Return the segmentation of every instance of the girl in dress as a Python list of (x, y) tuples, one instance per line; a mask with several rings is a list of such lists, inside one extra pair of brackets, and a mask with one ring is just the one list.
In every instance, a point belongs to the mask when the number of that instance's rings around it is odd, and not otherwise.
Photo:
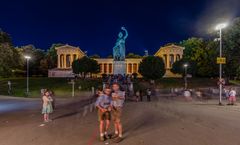
[(53, 112), (52, 103), (53, 99), (52, 99), (48, 90), (46, 89), (42, 98), (43, 104), (42, 112), (43, 116), (44, 122), (48, 122), (52, 120), (49, 119), (49, 114)]

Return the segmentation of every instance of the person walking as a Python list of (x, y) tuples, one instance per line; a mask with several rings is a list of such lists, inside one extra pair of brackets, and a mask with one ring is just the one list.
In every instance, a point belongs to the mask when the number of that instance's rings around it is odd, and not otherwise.
[(229, 94), (229, 101), (228, 105), (234, 105), (236, 101), (236, 92), (234, 88), (231, 88)]
[(123, 139), (123, 129), (121, 121), (122, 112), (123, 106), (125, 99), (125, 92), (120, 90), (120, 85), (118, 83), (114, 83), (112, 87), (113, 91), (112, 96), (112, 115), (114, 123), (115, 133), (112, 137), (113, 141), (113, 142), (118, 143), (122, 141)]
[(147, 89), (147, 101), (150, 102), (151, 100), (151, 93), (152, 95), (151, 89)]
[[(105, 141), (105, 139), (109, 139), (108, 130), (110, 125), (111, 115), (110, 110), (111, 112), (111, 91), (110, 87), (106, 86), (104, 90), (104, 93), (100, 93), (95, 104), (95, 105), (98, 109), (98, 117), (99, 123), (100, 137), (100, 141)], [(105, 123), (105, 128), (104, 126)]]

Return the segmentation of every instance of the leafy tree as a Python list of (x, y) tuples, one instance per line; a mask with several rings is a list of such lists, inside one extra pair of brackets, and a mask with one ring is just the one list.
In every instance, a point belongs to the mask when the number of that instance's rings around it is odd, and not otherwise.
[(86, 56), (85, 56), (81, 58), (74, 61), (73, 61), (72, 65), (73, 73), (76, 74), (80, 74), (85, 78), (86, 75), (90, 73), (90, 74), (97, 73), (98, 73), (100, 68), (96, 60), (90, 58)]
[(157, 79), (162, 78), (166, 71), (165, 68), (164, 62), (162, 58), (153, 56), (149, 56), (144, 58), (143, 59), (139, 66), (139, 73), (146, 79), (156, 80)]
[(126, 56), (126, 58), (141, 58), (143, 57), (137, 54), (132, 53), (128, 53)]
[(216, 42), (212, 41), (204, 41), (201, 48), (197, 49), (193, 55), (191, 60), (195, 61), (196, 62), (197, 70), (197, 75), (203, 77), (214, 77), (218, 75), (218, 65), (216, 63), (216, 59), (218, 54), (216, 50), (217, 50), (218, 46)]
[(192, 61), (187, 61), (189, 60), (180, 59), (182, 60), (177, 61), (174, 63), (173, 64), (172, 69), (171, 67), (171, 72), (173, 72), (175, 74), (181, 74), (183, 76), (185, 75), (185, 71), (184, 64), (188, 64), (187, 73), (192, 75), (194, 76), (196, 74), (197, 70), (196, 66), (196, 62)]
[(26, 60), (24, 59), (24, 55), (28, 55), (32, 57), (31, 58), (29, 62), (29, 72), (30, 76), (35, 75), (43, 75), (46, 73), (42, 74), (43, 70), (42, 72), (40, 65), (41, 67), (40, 63), (42, 59), (43, 60), (44, 59), (46, 54), (43, 50), (35, 48), (35, 46), (33, 45), (25, 45), (27, 46), (23, 46), (19, 48), (18, 49), (18, 50), (20, 53), (22, 60), (24, 63), (24, 67), (21, 69), (26, 70)]
[[(181, 42), (181, 45), (185, 47), (184, 51), (184, 55), (183, 58), (185, 62), (195, 62), (196, 68), (196, 72), (194, 72), (197, 76), (206, 77), (213, 77), (217, 75), (218, 71), (218, 65), (216, 64), (217, 52), (217, 43), (213, 41), (210, 41), (204, 40), (200, 38), (190, 38), (187, 40), (185, 40)], [(172, 70), (173, 72), (176, 71), (177, 68), (173, 68)], [(176, 63), (176, 67), (180, 64)]]
[(240, 66), (239, 66), (236, 71), (236, 77), (239, 81), (240, 77)]
[(191, 60), (193, 55), (194, 55), (197, 50), (202, 48), (203, 43), (203, 39), (201, 38), (197, 38), (193, 37), (191, 38), (190, 38), (186, 40), (181, 41), (180, 44), (182, 46), (186, 49), (184, 49), (184, 53), (183, 55), (184, 59), (189, 60)]
[(64, 45), (65, 44), (57, 43), (56, 44), (52, 44), (52, 45), (49, 50), (48, 50), (46, 55), (45, 58), (47, 62), (46, 61), (48, 69), (56, 68), (57, 66), (57, 59), (58, 59), (56, 47), (59, 47)]
[(100, 55), (96, 54), (89, 56), (89, 58), (100, 58)]
[(108, 55), (107, 58), (113, 58), (113, 55)]
[(20, 58), (17, 50), (13, 47), (10, 35), (5, 32), (1, 31), (0, 32), (0, 65), (0, 77), (8, 77), (12, 75), (13, 75), (13, 71), (19, 67), (19, 58)]
[(227, 62), (224, 68), (225, 75), (230, 78), (234, 78), (232, 77), (236, 76), (237, 70), (239, 68), (240, 56), (240, 50), (239, 52), (240, 46), (240, 18), (236, 18), (231, 25), (227, 27), (223, 32), (223, 56), (225, 56), (227, 60)]

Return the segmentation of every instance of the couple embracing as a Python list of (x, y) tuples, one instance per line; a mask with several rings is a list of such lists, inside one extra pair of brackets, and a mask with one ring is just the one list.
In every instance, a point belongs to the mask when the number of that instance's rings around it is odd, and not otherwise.
[[(114, 83), (111, 88), (108, 86), (104, 88), (104, 89), (99, 95), (95, 104), (98, 109), (98, 117), (100, 124), (99, 123), (100, 135), (100, 141), (104, 141), (111, 138), (113, 142), (117, 143), (122, 141), (123, 140), (122, 131), (122, 125), (121, 121), (122, 109), (125, 99), (125, 92), (120, 90), (120, 86), (118, 83)], [(110, 136), (109, 136), (108, 132), (110, 125), (110, 121), (113, 120), (114, 124), (115, 131), (114, 135)]]

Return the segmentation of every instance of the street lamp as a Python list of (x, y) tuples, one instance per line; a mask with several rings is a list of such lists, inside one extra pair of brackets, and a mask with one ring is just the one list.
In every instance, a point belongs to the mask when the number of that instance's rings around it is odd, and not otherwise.
[[(220, 50), (219, 57), (222, 58), (222, 29), (223, 29), (227, 27), (227, 23), (221, 23), (217, 25), (215, 29), (218, 31), (219, 31), (219, 35), (220, 35), (219, 39), (220, 43)], [(219, 94), (219, 105), (222, 105), (222, 82), (221, 84), (222, 80), (222, 63), (220, 63), (219, 66), (219, 82), (220, 80), (219, 87), (219, 91), (220, 89)]]
[(27, 61), (27, 90), (26, 93), (28, 97), (29, 94), (29, 60), (32, 58), (29, 56), (24, 56), (24, 57)]
[(184, 77), (185, 85), (185, 89), (187, 89), (187, 72), (188, 64), (184, 64), (185, 74), (185, 79)]

